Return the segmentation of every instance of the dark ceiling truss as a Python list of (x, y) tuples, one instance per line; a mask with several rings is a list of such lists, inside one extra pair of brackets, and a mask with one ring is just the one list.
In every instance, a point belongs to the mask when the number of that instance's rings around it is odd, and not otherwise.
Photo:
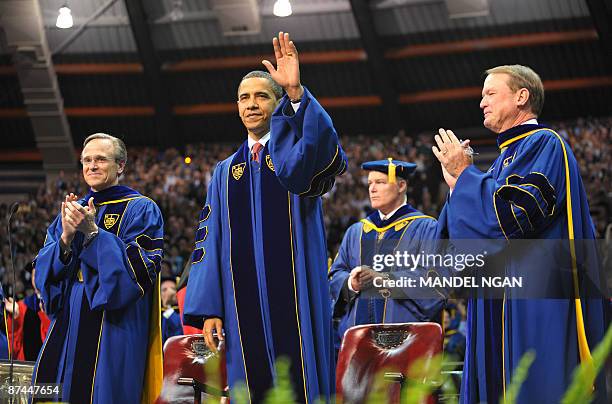
[(595, 28), (599, 37), (600, 46), (602, 51), (605, 56), (606, 65), (608, 73), (612, 73), (612, 0), (586, 0), (593, 22)]
[[(52, 176), (64, 171), (73, 171), (77, 166), (73, 138), (64, 108), (64, 103), (52, 61), (42, 20), (40, 7), (38, 0), (0, 1), (0, 36), (11, 56), (15, 76), (7, 86), (11, 89), (6, 93), (7, 99), (19, 102), (21, 110), (17, 111), (12, 106), (7, 109), (9, 113), (17, 113), (20, 118), (27, 118), (27, 125), (3, 125), (0, 131), (3, 135), (5, 143), (11, 144), (11, 138), (27, 139), (40, 150), (44, 169)], [(19, 131), (14, 131), (20, 126), (29, 132), (21, 138)], [(6, 117), (6, 114), (0, 114), (0, 118)]]
[(172, 121), (172, 107), (170, 101), (170, 95), (161, 72), (161, 62), (153, 42), (143, 2), (143, 0), (125, 0), (125, 5), (129, 16), (130, 24), (143, 68), (143, 72), (146, 78), (146, 82), (155, 111), (154, 117), (156, 124), (154, 128), (156, 141), (158, 145), (166, 145), (168, 140), (173, 132)]
[[(457, 21), (447, 19), (442, 1), (426, 0), (416, 5), (416, 0), (395, 1), (303, 0), (320, 11), (295, 9), (295, 15), (281, 20), (269, 16), (272, 0), (259, 1), (265, 26), (262, 35), (228, 39), (215, 32), (216, 15), (200, 0), (184, 0), (186, 20), (169, 21), (168, 4), (161, 0), (117, 1), (95, 22), (92, 17), (113, 0), (83, 0), (85, 11), (75, 16), (75, 26), (81, 35), (53, 58), (75, 144), (79, 145), (86, 134), (101, 130), (124, 135), (129, 144), (163, 144), (158, 139), (171, 138), (173, 146), (202, 141), (237, 140), (245, 134), (235, 107), (235, 85), (246, 70), (261, 69), (261, 59), (270, 58), (269, 28), (273, 27), (307, 36), (307, 40), (297, 36), (304, 81), (330, 113), (340, 134), (370, 134), (393, 133), (401, 126), (410, 134), (442, 125), (458, 129), (479, 126), (482, 118), (478, 105), (483, 70), (498, 64), (517, 63), (530, 65), (544, 78), (547, 94), (544, 118), (549, 120), (570, 119), (580, 116), (602, 116), (611, 112), (608, 94), (612, 86), (609, 56), (609, 0), (587, 1), (560, 0), (555, 2), (515, 0), (525, 8), (515, 13), (501, 0), (488, 0), (494, 5), (490, 18)], [(32, 130), (19, 88), (15, 86), (16, 69), (8, 63), (0, 63), (0, 132), (12, 134), (4, 145), (11, 147), (34, 147)], [(47, 31), (55, 47), (76, 34), (51, 28), (57, 8), (47, 9)]]
[(388, 133), (395, 133), (403, 127), (397, 100), (398, 100), (398, 95), (393, 85), (393, 81), (392, 72), (385, 61), (382, 40), (377, 33), (374, 24), (371, 8), (366, 0), (350, 0), (352, 10), (360, 35), (364, 50), (367, 56), (367, 63), (372, 80), (379, 95), (382, 100), (382, 104), (385, 128)]
[[(591, 28), (560, 32), (538, 32), (530, 34), (521, 34), (397, 47), (386, 51), (384, 56), (395, 71), (395, 87), (399, 89), (396, 100), (419, 100), (436, 101), (466, 97), (465, 87), (479, 84), (480, 76), (472, 74), (474, 65), (479, 62), (486, 69), (489, 56), (479, 56), (480, 52), (495, 56), (496, 60), (507, 56), (526, 57), (541, 64), (555, 54), (557, 48), (561, 47), (574, 53), (581, 59), (582, 72), (573, 70), (557, 75), (549, 68), (542, 71), (547, 79), (568, 79), (560, 82), (570, 83), (581, 76), (593, 76), (589, 82), (608, 82), (597, 68), (597, 60), (589, 61), (587, 56), (595, 51), (597, 33)], [(120, 111), (121, 107), (109, 104), (115, 103), (127, 107), (136, 115), (154, 115), (153, 108), (134, 108), (135, 105), (145, 105), (149, 103), (143, 92), (147, 86), (142, 63), (59, 63), (55, 64), (66, 94), (70, 114), (82, 116), (97, 113), (91, 107), (105, 107), (99, 111)], [(259, 67), (260, 61), (270, 55), (257, 54), (253, 55), (179, 60), (164, 63), (161, 68), (167, 84), (174, 89), (174, 112), (183, 115), (234, 112), (231, 102), (220, 108), (225, 101), (234, 101), (230, 91), (217, 83), (229, 81), (244, 70)], [(301, 62), (305, 70), (310, 70), (318, 80), (331, 75), (334, 84), (345, 84), (337, 91), (334, 85), (325, 86), (322, 96), (334, 107), (382, 105), (382, 99), (375, 84), (364, 87), (364, 75), (368, 75), (367, 55), (363, 49), (347, 49), (339, 51), (306, 51), (301, 53)], [(410, 76), (428, 74), (437, 65), (446, 65), (446, 69), (463, 67), (442, 81), (421, 77), (416, 83)], [(79, 92), (84, 85), (92, 86), (94, 76), (98, 83), (94, 88), (97, 94), (96, 99), (79, 97)], [(340, 71), (350, 70), (352, 76), (347, 79), (330, 68), (338, 63)], [(193, 79), (206, 84), (206, 92), (183, 85), (193, 86)], [(10, 66), (0, 67), (0, 75), (14, 75), (14, 69)], [(113, 87), (130, 90), (122, 92), (107, 92)], [(13, 116), (19, 112), (12, 110), (3, 112)], [(349, 91), (351, 85), (356, 88), (363, 87), (360, 91)], [(520, 47), (528, 47), (529, 51), (520, 51)]]

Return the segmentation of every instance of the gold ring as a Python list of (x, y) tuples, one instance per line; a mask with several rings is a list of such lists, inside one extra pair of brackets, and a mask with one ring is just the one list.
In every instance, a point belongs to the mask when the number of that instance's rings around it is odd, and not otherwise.
[(442, 153), (442, 155), (446, 155), (448, 152), (448, 150), (443, 150)]
[(287, 56), (293, 56), (293, 53), (291, 52), (287, 52)]

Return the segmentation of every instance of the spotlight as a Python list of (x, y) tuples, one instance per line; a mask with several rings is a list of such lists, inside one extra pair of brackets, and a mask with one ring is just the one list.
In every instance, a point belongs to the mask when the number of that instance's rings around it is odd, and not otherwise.
[(273, 8), (273, 14), (279, 17), (284, 17), (288, 16), (292, 14), (292, 10), (291, 5), (289, 0), (277, 0), (274, 5)]
[(173, 0), (172, 3), (172, 9), (169, 15), (170, 19), (173, 21), (178, 21), (183, 19), (184, 17), (183, 7), (182, 0)]
[(66, 3), (59, 10), (59, 14), (56, 23), (56, 27), (63, 29), (71, 28), (73, 25), (73, 18), (71, 14), (71, 10)]
[(185, 157), (184, 161), (186, 164), (190, 164), (192, 161), (191, 157), (187, 156), (188, 157)]

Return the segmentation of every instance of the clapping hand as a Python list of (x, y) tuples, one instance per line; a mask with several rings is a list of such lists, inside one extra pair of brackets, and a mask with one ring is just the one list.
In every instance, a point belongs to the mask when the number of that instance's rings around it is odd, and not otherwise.
[(441, 164), (444, 178), (451, 189), (454, 189), (457, 179), (466, 168), (473, 163), (473, 158), (471, 153), (465, 153), (469, 146), (469, 140), (461, 142), (454, 134), (451, 130), (447, 130), (440, 128), (439, 133), (435, 138), (437, 145), (432, 147), (432, 151)]
[(71, 243), (77, 230), (76, 225), (73, 224), (72, 220), (68, 219), (66, 207), (68, 203), (77, 201), (76, 194), (71, 193), (65, 196), (65, 200), (61, 203), (61, 220), (63, 232), (61, 238), (61, 239), (65, 246), (70, 246)]
[(75, 195), (71, 193), (72, 194), (66, 196), (65, 200), (62, 204), (62, 208), (61, 212), (62, 216), (62, 223), (63, 229), (62, 240), (65, 245), (69, 246), (73, 239), (76, 232), (79, 231), (85, 234), (89, 234), (97, 230), (97, 226), (95, 222), (96, 209), (93, 202), (93, 197), (89, 199), (87, 206), (83, 206), (78, 203)]

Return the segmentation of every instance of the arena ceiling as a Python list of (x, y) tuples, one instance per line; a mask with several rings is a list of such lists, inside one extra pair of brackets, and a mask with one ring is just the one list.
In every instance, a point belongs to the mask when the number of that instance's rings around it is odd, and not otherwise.
[[(612, 114), (609, 93), (612, 89), (611, 0), (292, 0), (293, 15), (282, 18), (272, 15), (274, 0), (38, 0), (50, 70), (57, 74), (59, 110), (67, 119), (68, 137), (77, 147), (88, 134), (101, 131), (122, 136), (129, 145), (179, 145), (201, 141), (238, 140), (245, 136), (235, 109), (236, 87), (241, 77), (250, 70), (262, 68), (261, 59), (271, 56), (271, 38), (279, 31), (291, 32), (300, 52), (302, 80), (328, 109), (340, 134), (384, 134), (403, 128), (411, 134), (444, 126), (482, 135), (481, 118), (478, 106), (483, 71), (495, 65), (520, 63), (533, 67), (543, 78), (548, 94), (542, 119), (546, 121)], [(42, 157), (34, 151), (42, 147), (27, 90), (23, 91), (15, 55), (15, 47), (5, 42), (0, 55), (0, 131), (3, 143), (3, 161)], [(59, 8), (66, 3), (71, 7), (75, 25), (69, 29), (55, 28)], [(480, 11), (467, 16), (451, 15), (459, 7), (480, 7)], [(7, 4), (29, 3), (37, 0), (3, 0), (0, 5), (6, 13)], [(6, 24), (2, 28), (6, 37), (17, 26)]]

